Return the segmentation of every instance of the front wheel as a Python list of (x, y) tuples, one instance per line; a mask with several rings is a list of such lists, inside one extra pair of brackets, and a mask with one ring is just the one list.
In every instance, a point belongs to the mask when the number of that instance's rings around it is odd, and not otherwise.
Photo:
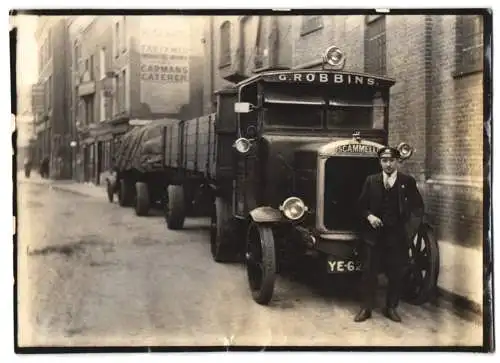
[(437, 282), (439, 274), (439, 266), (440, 260), (439, 251), (439, 247), (435, 238), (430, 228), (423, 223), (411, 240), (409, 251), (410, 262), (408, 271), (405, 277), (403, 296), (405, 300), (414, 305), (420, 305), (430, 300), (437, 287)]
[(265, 305), (269, 304), (273, 294), (277, 268), (276, 264), (275, 243), (273, 232), (271, 227), (252, 222), (249, 226), (246, 241), (245, 256), (247, 273), (249, 285), (253, 298), (258, 304)]

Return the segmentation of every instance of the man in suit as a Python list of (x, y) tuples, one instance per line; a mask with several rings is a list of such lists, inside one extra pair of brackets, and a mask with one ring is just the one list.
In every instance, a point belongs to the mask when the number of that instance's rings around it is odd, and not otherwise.
[(401, 287), (409, 258), (408, 252), (410, 239), (415, 234), (424, 214), (424, 206), (414, 178), (398, 171), (400, 153), (396, 148), (386, 147), (378, 151), (382, 172), (367, 177), (358, 201), (358, 205), (362, 218), (362, 235), (365, 243), (364, 268), (361, 285), (363, 306), (355, 318), (355, 322), (362, 322), (371, 317), (371, 313), (374, 306), (378, 274), (384, 266), (388, 281), (388, 286), (384, 315), (395, 322), (401, 322), (401, 318), (396, 309), (399, 302)]

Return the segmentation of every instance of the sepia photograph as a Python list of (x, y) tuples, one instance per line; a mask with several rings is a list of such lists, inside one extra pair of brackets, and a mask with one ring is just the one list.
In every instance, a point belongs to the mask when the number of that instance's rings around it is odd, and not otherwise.
[(151, 348), (168, 351), (209, 350), (427, 350), (492, 352), (494, 347), (491, 205), (492, 9), (182, 10), (79, 10), (11, 10), (11, 77), (15, 85), (16, 150), (13, 181), (16, 224), (14, 239), (14, 340), (16, 353), (100, 349)]

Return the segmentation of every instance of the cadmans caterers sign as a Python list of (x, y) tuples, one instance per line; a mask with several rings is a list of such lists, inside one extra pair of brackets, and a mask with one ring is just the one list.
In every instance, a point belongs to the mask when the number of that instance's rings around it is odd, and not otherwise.
[(299, 83), (312, 84), (323, 84), (345, 86), (378, 87), (390, 86), (395, 83), (393, 80), (386, 78), (370, 76), (356, 73), (343, 72), (311, 71), (298, 71), (296, 72), (283, 72), (267, 74), (263, 75), (263, 80), (267, 82)]

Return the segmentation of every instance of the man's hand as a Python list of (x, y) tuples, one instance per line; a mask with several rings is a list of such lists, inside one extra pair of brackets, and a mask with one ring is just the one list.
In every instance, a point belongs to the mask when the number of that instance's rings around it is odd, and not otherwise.
[(383, 226), (383, 223), (381, 219), (372, 214), (369, 214), (367, 218), (372, 227), (376, 229)]

